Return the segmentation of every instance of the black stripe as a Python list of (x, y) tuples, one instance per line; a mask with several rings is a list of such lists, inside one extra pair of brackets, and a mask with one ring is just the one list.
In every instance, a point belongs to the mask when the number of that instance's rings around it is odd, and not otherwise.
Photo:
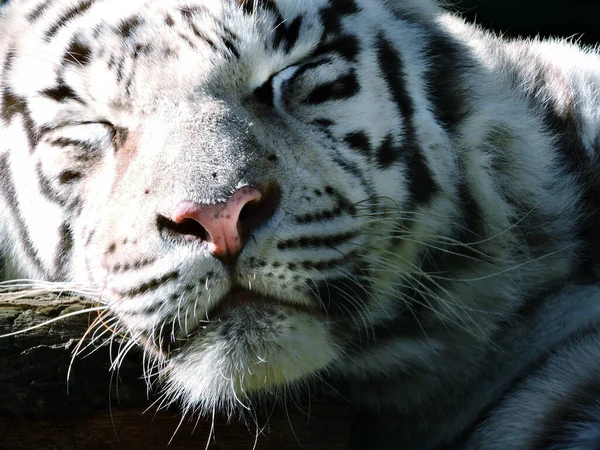
[(376, 46), (379, 65), (394, 101), (397, 105), (401, 116), (404, 121), (404, 141), (399, 152), (401, 152), (408, 169), (407, 176), (412, 203), (411, 210), (417, 205), (429, 203), (434, 194), (439, 193), (439, 188), (430, 171), (418, 143), (413, 121), (414, 111), (414, 104), (405, 87), (404, 65), (400, 56), (389, 41), (380, 32), (378, 36)]
[(168, 273), (161, 277), (150, 280), (142, 284), (138, 287), (124, 292), (118, 292), (116, 293), (122, 297), (131, 297), (143, 294), (157, 289), (169, 281), (174, 280), (179, 278), (179, 271), (174, 271), (169, 273)]
[(41, 161), (36, 164), (36, 174), (38, 178), (39, 188), (40, 193), (48, 200), (59, 205), (63, 207), (66, 205), (66, 200), (60, 196), (58, 192), (55, 191), (50, 180), (46, 176), (43, 172), (41, 165)]
[[(209, 45), (212, 49), (217, 50), (217, 47), (213, 40), (200, 31), (194, 23), (195, 15), (200, 13), (204, 13), (208, 10), (201, 6), (191, 6), (189, 7), (183, 7), (179, 8), (181, 14), (188, 26), (192, 31), (195, 36), (203, 41)], [(179, 35), (185, 39), (186, 39), (183, 35)], [(189, 44), (194, 48), (193, 44)]]
[(243, 10), (247, 14), (251, 15), (254, 14), (257, 8), (261, 8), (272, 13), (273, 14), (281, 16), (278, 8), (273, 0), (240, 0)]
[(46, 12), (48, 8), (52, 6), (55, 2), (51, 0), (47, 0), (40, 2), (40, 4), (36, 6), (33, 10), (26, 15), (27, 20), (30, 22), (34, 22), (41, 17), (44, 12)]
[(193, 50), (197, 49), (196, 48), (196, 46), (194, 42), (189, 38), (182, 33), (178, 33), (178, 36), (187, 43), (189, 47)]
[(199, 5), (189, 5), (187, 6), (182, 6), (177, 8), (180, 12), (185, 21), (189, 23), (195, 19), (194, 16), (200, 14), (204, 14), (208, 13), (207, 8)]
[(16, 51), (15, 49), (12, 45), (8, 50), (5, 57), (2, 68), (2, 80), (7, 80), (8, 78), (9, 73), (12, 68), (13, 63), (16, 57)]
[(254, 13), (256, 6), (256, 1), (254, 0), (239, 0), (239, 2), (241, 6), (244, 13), (248, 15), (252, 15)]
[[(160, 301), (154, 304), (143, 304), (139, 310), (125, 312), (121, 311), (119, 313), (120, 315), (128, 317), (139, 317), (146, 318), (150, 315), (154, 314), (161, 310), (164, 306), (163, 302)], [(179, 294), (175, 293), (170, 296), (173, 302), (179, 300)]]
[(83, 14), (94, 4), (95, 0), (87, 0), (71, 8), (66, 12), (60, 16), (56, 22), (46, 31), (45, 35), (46, 41), (48, 41), (55, 36), (58, 31), (69, 23), (77, 17)]
[(384, 170), (390, 168), (391, 165), (399, 160), (401, 153), (398, 148), (395, 144), (393, 136), (389, 133), (382, 141), (378, 147), (376, 151), (376, 159), (379, 169)]
[[(132, 57), (134, 61), (143, 56), (149, 56), (153, 52), (158, 49), (151, 44), (147, 43), (139, 43), (139, 42), (135, 44), (133, 54), (132, 52)], [(171, 56), (177, 53), (171, 48), (163, 48), (161, 53), (166, 56)], [(131, 75), (135, 75), (135, 70), (133, 70)], [(135, 67), (135, 64), (132, 65)]]
[(165, 24), (170, 27), (173, 27), (175, 24), (175, 22), (173, 18), (170, 14), (167, 13), (165, 17)]
[(286, 250), (300, 248), (307, 248), (326, 247), (333, 248), (337, 245), (341, 244), (357, 236), (357, 232), (347, 232), (326, 236), (302, 236), (291, 239), (282, 240), (277, 244), (277, 248), (281, 250)]
[(67, 276), (66, 269), (71, 256), (73, 245), (73, 233), (70, 224), (67, 222), (63, 222), (59, 229), (59, 242), (55, 259), (56, 275), (58, 279), (65, 279)]
[[(121, 264), (117, 262), (110, 268), (113, 273), (120, 273), (127, 272), (133, 270), (137, 270), (147, 266), (151, 265), (156, 262), (156, 258), (147, 258), (145, 259), (141, 259), (134, 262)], [(109, 253), (114, 253), (114, 243), (109, 248)]]
[(323, 44), (319, 45), (312, 54), (311, 57), (314, 57), (332, 53), (337, 53), (349, 62), (355, 62), (360, 51), (360, 45), (358, 39), (352, 35), (343, 35)]
[(306, 99), (306, 103), (314, 105), (330, 101), (348, 99), (356, 95), (360, 90), (360, 85), (354, 69), (351, 69), (349, 73), (341, 76), (332, 82), (324, 83), (313, 89)]
[(19, 115), (22, 117), (24, 124), (24, 128), (30, 147), (30, 153), (35, 148), (39, 140), (37, 128), (29, 112), (26, 101), (24, 98), (14, 95), (6, 86), (2, 92), (1, 111), (2, 119), (9, 124), (15, 116)]
[(77, 149), (84, 150), (85, 153), (79, 153), (74, 157), (79, 161), (89, 161), (95, 158), (100, 150), (97, 145), (90, 142), (67, 138), (61, 137), (47, 142), (47, 145), (60, 148), (72, 147), (76, 147)]
[(76, 38), (72, 40), (63, 56), (63, 63), (68, 64), (73, 64), (81, 66), (85, 66), (88, 65), (91, 59), (91, 49), (85, 44)]
[[(372, 181), (367, 178), (361, 167), (357, 164), (349, 160), (337, 147), (337, 140), (331, 132), (330, 127), (334, 125), (334, 122), (326, 118), (320, 118), (312, 121), (313, 124), (318, 127), (319, 130), (326, 135), (329, 140), (334, 143), (334, 146), (329, 149), (336, 154), (332, 157), (332, 161), (345, 172), (358, 181), (361, 186), (366, 190), (366, 199), (375, 199), (375, 190)], [(350, 215), (354, 215), (357, 211), (353, 205), (348, 205), (351, 207), (349, 211)], [(373, 213), (376, 209), (376, 204), (374, 201), (369, 204)]]
[(319, 118), (311, 120), (311, 123), (330, 136), (331, 132), (330, 128), (334, 126), (335, 126), (335, 121), (332, 120), (328, 118)]
[(25, 99), (14, 94), (8, 88), (4, 88), (2, 92), (2, 101), (0, 111), (2, 118), (8, 125), (16, 115), (22, 115), (27, 109), (27, 105)]
[(471, 111), (465, 89), (467, 85), (466, 77), (469, 69), (475, 65), (472, 61), (469, 50), (452, 36), (447, 34), (442, 35), (438, 30), (431, 28), (427, 30), (427, 43), (425, 47), (425, 54), (428, 61), (428, 69), (425, 75), (426, 86), (428, 86), (430, 100), (434, 109), (434, 115), (448, 132), (455, 132), (457, 128), (465, 119)]
[(274, 16), (273, 39), (272, 45), (274, 49), (279, 49), (283, 43), (285, 52), (289, 52), (298, 40), (302, 23), (302, 17), (298, 16), (291, 20), (285, 21), (274, 1), (270, 0), (242, 0), (241, 3), (244, 12), (249, 15), (254, 14), (257, 8), (261, 8)]
[(234, 32), (226, 25), (223, 23), (219, 22), (220, 27), (223, 31), (226, 37), (234, 42), (239, 42), (239, 36)]
[(65, 184), (70, 184), (75, 182), (78, 181), (83, 178), (83, 174), (80, 172), (75, 171), (71, 170), (64, 170), (66, 171), (62, 171), (59, 175), (59, 182), (64, 185)]
[(335, 218), (339, 217), (346, 213), (352, 214), (354, 210), (349, 203), (343, 201), (338, 203), (331, 209), (315, 210), (305, 214), (295, 216), (296, 222), (300, 224), (305, 224), (324, 221), (325, 220), (331, 220)]
[(299, 37), (300, 31), (302, 24), (302, 16), (298, 16), (286, 27), (285, 40), (285, 45), (284, 49), (287, 53), (293, 48), (297, 41)]
[(272, 45), (274, 49), (279, 49), (283, 43), (284, 52), (289, 52), (298, 41), (303, 20), (302, 16), (297, 16), (291, 20), (285, 20), (275, 3), (271, 0), (257, 0), (243, 3), (245, 13), (251, 13), (257, 5), (274, 16), (275, 25), (273, 28), (274, 35)]
[[(299, 261), (292, 263), (288, 264), (288, 267), (293, 264), (293, 267), (301, 267), (306, 270), (316, 270), (320, 271), (342, 267), (346, 265), (351, 262), (356, 255), (356, 251), (350, 251), (342, 257), (325, 260), (319, 260), (311, 259)], [(276, 263), (274, 263), (274, 267), (277, 267)], [(329, 283), (330, 279), (326, 281)]]
[(367, 134), (363, 131), (347, 133), (343, 140), (353, 149), (356, 150), (361, 154), (369, 158), (372, 154), (372, 148)]
[[(375, 189), (373, 188), (373, 184), (365, 175), (358, 164), (348, 160), (344, 155), (337, 147), (337, 139), (332, 135), (330, 128), (336, 123), (326, 118), (319, 118), (312, 121), (313, 124), (318, 127), (319, 131), (323, 133), (327, 136), (328, 140), (334, 143), (334, 146), (328, 150), (335, 152), (335, 156), (332, 156), (332, 161), (341, 169), (352, 177), (357, 179), (361, 186), (365, 189), (368, 199), (375, 198)], [(353, 215), (357, 212), (353, 206), (349, 214)], [(372, 206), (374, 209), (374, 204)]]
[(208, 44), (212, 49), (217, 50), (217, 47), (213, 40), (209, 38), (209, 37), (205, 35), (192, 23), (188, 23), (188, 25), (192, 31), (195, 36)]
[[(365, 200), (375, 200), (376, 196), (372, 180), (368, 179), (364, 172), (362, 167), (348, 159), (338, 148), (339, 144), (337, 140), (333, 135), (330, 128), (336, 124), (328, 118), (316, 118), (311, 123), (316, 126), (320, 132), (322, 132), (333, 145), (329, 150), (336, 154), (332, 157), (332, 161), (345, 172), (358, 181), (361, 186), (365, 189), (366, 195)], [(347, 202), (343, 199), (338, 197), (342, 204), (346, 205), (349, 215), (356, 215), (356, 209), (354, 205)], [(377, 208), (376, 201), (369, 201), (371, 212), (375, 212)], [(364, 170), (368, 169), (366, 166)]]
[(131, 88), (135, 78), (136, 72), (136, 67), (138, 55), (138, 53), (134, 49), (134, 54), (131, 63), (129, 73), (124, 87), (127, 97), (131, 98), (132, 96)]
[(55, 87), (43, 90), (40, 94), (48, 97), (58, 102), (64, 103), (71, 100), (76, 101), (82, 104), (86, 104), (76, 93), (72, 88), (67, 85), (60, 79)]
[(277, 75), (272, 75), (268, 80), (259, 87), (254, 90), (254, 94), (257, 100), (261, 103), (268, 106), (274, 106), (273, 78)]
[(143, 20), (138, 16), (133, 16), (123, 20), (118, 24), (117, 29), (118, 33), (124, 38), (130, 38), (138, 27), (143, 24)]
[(242, 0), (241, 2), (244, 12), (251, 15), (255, 13), (258, 7), (270, 13), (274, 16), (275, 26), (273, 30), (274, 31), (273, 44), (272, 43), (274, 49), (278, 49), (285, 37), (286, 31), (286, 24), (277, 6), (273, 0)]
[(272, 0), (260, 0), (260, 6), (264, 9), (268, 11), (275, 16), (275, 22), (273, 42), (273, 48), (278, 49), (284, 39), (286, 30), (284, 20), (280, 12), (275, 4)]
[(39, 271), (47, 276), (49, 275), (43, 265), (36, 252), (35, 247), (29, 235), (27, 226), (21, 217), (18, 205), (19, 203), (15, 188), (12, 179), (12, 173), (8, 161), (8, 155), (4, 154), (0, 156), (0, 172), (2, 175), (0, 178), (0, 193), (5, 199), (12, 214), (12, 218), (16, 223), (16, 229), (19, 235), (19, 241), (24, 250), (26, 255), (32, 263)]
[(223, 43), (230, 53), (234, 55), (236, 59), (240, 59), (240, 54), (236, 46), (239, 41), (239, 36), (235, 33), (223, 23), (219, 22), (219, 26), (223, 31), (224, 36), (222, 38)]
[(0, 248), (0, 281), (7, 281), (8, 277), (8, 257), (5, 252), (5, 251), (1, 246)]
[(483, 210), (473, 191), (466, 181), (466, 174), (459, 177), (462, 181), (458, 184), (458, 197), (460, 205), (460, 216), (463, 220), (463, 225), (460, 229), (459, 235), (456, 236), (456, 240), (463, 243), (470, 243), (481, 240), (487, 237)]
[(224, 37), (223, 42), (228, 51), (232, 54), (233, 54), (236, 59), (240, 59), (240, 54), (232, 40), (225, 38)]
[(319, 13), (324, 30), (323, 31), (322, 42), (331, 34), (340, 34), (341, 30), (341, 20), (344, 16), (354, 14), (360, 11), (354, 0), (331, 0), (328, 6), (321, 9)]
[[(345, 172), (358, 181), (361, 186), (365, 189), (366, 195), (365, 200), (372, 200), (369, 204), (372, 212), (376, 211), (376, 202), (375, 204), (376, 192), (371, 180), (367, 178), (367, 177), (363, 171), (363, 167), (355, 163), (350, 161), (342, 155), (338, 155), (333, 157), (332, 156), (332, 161), (340, 167)], [(367, 170), (366, 166), (364, 169)], [(354, 212), (350, 214), (354, 214)]]
[(126, 58), (127, 57), (123, 56), (119, 59), (115, 73), (116, 75), (116, 79), (118, 83), (121, 83), (123, 79), (123, 73), (124, 67), (126, 63)]
[[(323, 57), (321, 58), (310, 62), (302, 63), (297, 68), (293, 74), (286, 80), (283, 86), (286, 86), (292, 84), (299, 78), (303, 76), (307, 72), (316, 68), (320, 66), (331, 62), (331, 58), (327, 57)], [(273, 75), (276, 76), (277, 74)]]
[[(0, 105), (0, 114), (3, 120), (8, 124), (16, 113), (24, 108), (25, 101), (14, 95), (3, 82), (0, 86), (3, 86), (2, 93), (2, 97)], [(6, 54), (2, 67), (2, 73), (0, 74), (3, 80), (7, 80), (14, 61), (16, 57), (16, 52), (14, 47), (10, 47)]]

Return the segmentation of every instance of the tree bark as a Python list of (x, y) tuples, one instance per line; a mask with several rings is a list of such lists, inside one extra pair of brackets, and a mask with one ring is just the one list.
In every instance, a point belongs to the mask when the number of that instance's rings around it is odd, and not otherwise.
[[(87, 350), (72, 360), (72, 353), (89, 326), (98, 315), (94, 312), (70, 317), (18, 335), (0, 339), (0, 450), (61, 449), (166, 449), (182, 418), (176, 410), (158, 411), (143, 379), (140, 351), (130, 351), (117, 372), (111, 371), (111, 354), (108, 346)], [(320, 398), (307, 405), (289, 405), (275, 409), (268, 419), (258, 420), (261, 427), (267, 425), (258, 438), (256, 449), (306, 449), (340, 450), (345, 448), (350, 426), (351, 408), (341, 402)], [(0, 335), (22, 330), (94, 305), (75, 297), (44, 296), (35, 298), (0, 299)], [(227, 418), (217, 417), (210, 449), (253, 449), (256, 427), (254, 423), (227, 423)], [(184, 419), (168, 449), (204, 448), (210, 435), (211, 421), (192, 417)], [(113, 357), (121, 344), (117, 338), (113, 344)], [(70, 378), (67, 387), (67, 373), (72, 362)]]

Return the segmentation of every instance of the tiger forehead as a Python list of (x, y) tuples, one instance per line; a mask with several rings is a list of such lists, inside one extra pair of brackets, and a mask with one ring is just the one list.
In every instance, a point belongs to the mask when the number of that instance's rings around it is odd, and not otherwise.
[[(64, 49), (61, 65), (69, 72), (85, 71), (91, 66), (96, 73), (108, 71), (115, 78), (119, 88), (116, 93), (120, 95), (133, 90), (133, 82), (140, 78), (139, 83), (147, 86), (170, 82), (183, 86), (201, 86), (206, 89), (213, 87), (243, 92), (239, 83), (257, 87), (278, 71), (309, 58), (325, 41), (323, 20), (335, 14), (345, 14), (345, 10), (337, 11), (332, 7), (320, 7), (314, 2), (301, 3), (301, 7), (289, 2), (239, 2), (196, 1), (184, 5), (160, 2), (127, 14), (109, 15), (100, 10), (93, 17), (94, 25), (83, 21), (80, 27), (73, 27), (68, 41), (63, 35)], [(43, 38), (48, 39), (48, 33), (52, 30), (51, 40), (61, 39), (55, 23), (50, 25)], [(306, 14), (306, 10), (314, 7), (315, 14)]]
[[(260, 57), (262, 53), (293, 57), (313, 49), (318, 43), (316, 37), (322, 38), (323, 28), (320, 18), (314, 15), (305, 16), (301, 10), (279, 9), (274, 3), (268, 8), (252, 7), (252, 14), (247, 6), (228, 6), (222, 2), (196, 2), (181, 6), (170, 4), (156, 3), (150, 7), (117, 17), (99, 14), (96, 26), (83, 25), (79, 30), (97, 41), (102, 37), (112, 36), (122, 43), (119, 47), (128, 49), (134, 59), (150, 56), (156, 61), (156, 51), (162, 52), (164, 56), (181, 56), (180, 50), (191, 50), (204, 57), (207, 62), (222, 59), (236, 61)], [(97, 42), (103, 47), (110, 47), (101, 42)], [(252, 63), (260, 62), (252, 59)]]
[[(138, 7), (114, 13), (107, 9), (113, 2), (90, 2), (88, 14), (72, 12), (68, 19), (74, 26), (61, 29), (61, 21), (45, 24), (40, 38), (47, 41), (48, 49), (61, 42), (62, 51), (54, 52), (61, 65), (50, 67), (51, 72), (58, 70), (59, 78), (79, 91), (88, 93), (92, 104), (115, 106), (117, 110), (147, 110), (161, 98), (169, 98), (171, 103), (197, 102), (198, 94), (212, 96), (233, 95), (239, 102), (275, 74), (290, 66), (323, 59), (325, 53), (334, 52), (346, 59), (354, 59), (359, 47), (359, 30), (348, 22), (342, 28), (341, 23), (360, 13), (362, 9), (351, 0), (291, 2), (287, 1), (199, 1), (183, 3), (150, 2), (142, 8)], [(49, 76), (47, 84), (52, 84), (55, 78)]]
[[(151, 54), (155, 62), (158, 51), (165, 56), (183, 56), (182, 51), (190, 50), (202, 56), (208, 61), (227, 59), (236, 62), (246, 59), (255, 66), (262, 54), (273, 55), (279, 64), (288, 64), (290, 59), (301, 59), (334, 35), (343, 33), (342, 21), (363, 10), (351, 0), (326, 2), (308, 1), (299, 2), (251, 1), (237, 0), (233, 3), (210, 0), (190, 2), (185, 5), (153, 1), (148, 7), (138, 8), (130, 12), (108, 13), (105, 5), (98, 5), (98, 11), (81, 23), (79, 27), (70, 27), (75, 39), (69, 43), (74, 55), (80, 54), (81, 46), (76, 42), (78, 33), (85, 33), (91, 42), (96, 41), (100, 47), (107, 49), (115, 47), (116, 41), (102, 42), (103, 38), (114, 36), (135, 60)], [(48, 31), (42, 34), (46, 41), (55, 39), (60, 32), (56, 28), (61, 22), (48, 24)], [(352, 26), (352, 34), (359, 36), (359, 29)]]

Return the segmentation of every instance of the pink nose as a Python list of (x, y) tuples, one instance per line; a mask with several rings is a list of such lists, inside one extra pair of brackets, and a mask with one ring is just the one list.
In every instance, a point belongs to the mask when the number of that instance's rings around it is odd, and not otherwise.
[[(226, 201), (213, 204), (202, 204), (191, 201), (183, 201), (176, 206), (172, 219), (175, 223), (180, 224), (185, 221), (193, 220), (203, 227), (206, 232), (204, 238), (210, 251), (215, 257), (227, 261), (233, 261), (243, 249), (245, 235), (251, 230), (243, 226), (241, 214), (244, 207), (252, 205), (260, 206), (263, 195), (257, 189), (247, 186), (239, 189)], [(247, 207), (246, 215), (261, 215), (259, 209), (253, 210)]]

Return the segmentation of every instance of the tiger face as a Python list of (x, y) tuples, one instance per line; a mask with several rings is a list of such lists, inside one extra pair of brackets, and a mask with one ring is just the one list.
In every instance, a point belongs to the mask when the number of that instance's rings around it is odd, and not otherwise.
[[(425, 159), (412, 149), (416, 132), (409, 116), (415, 106), (397, 103), (403, 92), (395, 77), (403, 77), (403, 65), (384, 30), (363, 42), (355, 31), (374, 26), (381, 6), (368, 11), (350, 2), (284, 2), (274, 9), (260, 3), (204, 1), (116, 5), (113, 1), (79, 4), (63, 0), (58, 20), (46, 22), (27, 16), (36, 33), (2, 39), (9, 50), (4, 65), (2, 137), (11, 147), (2, 156), (3, 169), (15, 187), (15, 201), (7, 205), (18, 219), (11, 226), (22, 227), (28, 252), (30, 271), (49, 278), (94, 287), (128, 335), (157, 360), (172, 392), (190, 404), (211, 407), (231, 404), (251, 392), (307, 378), (334, 365), (350, 339), (363, 339), (376, 318), (394, 312), (382, 300), (390, 289), (384, 275), (373, 281), (368, 269), (387, 245), (383, 238), (399, 226), (393, 221), (376, 220), (380, 196), (399, 204), (427, 200), (436, 189)], [(408, 177), (417, 170), (425, 179), (418, 186)], [(368, 45), (376, 45), (377, 53), (362, 51)]]
[[(0, 145), (0, 235), (7, 236), (1, 253), (10, 254), (12, 275), (64, 281), (93, 290), (119, 324), (115, 330), (143, 347), (151, 361), (149, 371), (161, 375), (170, 398), (205, 411), (242, 405), (251, 393), (275, 392), (282, 385), (307, 382), (328, 373), (385, 377), (420, 363), (429, 370), (448, 345), (485, 341), (495, 328), (495, 319), (517, 305), (516, 277), (533, 287), (548, 272), (558, 280), (571, 266), (565, 255), (535, 260), (527, 246), (531, 236), (513, 225), (552, 219), (543, 249), (549, 255), (572, 237), (565, 210), (550, 211), (556, 204), (573, 205), (573, 182), (554, 182), (553, 159), (541, 154), (551, 142), (540, 129), (501, 113), (492, 125), (472, 116), (471, 96), (461, 96), (446, 80), (459, 79), (475, 64), (458, 40), (444, 37), (437, 7), (427, 2), (408, 1), (391, 8), (391, 2), (341, 0), (279, 1), (92, 1), (59, 0), (30, 6), (16, 0), (0, 17), (2, 66)], [(472, 78), (492, 92), (493, 79), (483, 72)], [(535, 261), (516, 274), (520, 258)], [(512, 130), (527, 127), (527, 137), (515, 138)], [(522, 154), (520, 143), (541, 153)]]

